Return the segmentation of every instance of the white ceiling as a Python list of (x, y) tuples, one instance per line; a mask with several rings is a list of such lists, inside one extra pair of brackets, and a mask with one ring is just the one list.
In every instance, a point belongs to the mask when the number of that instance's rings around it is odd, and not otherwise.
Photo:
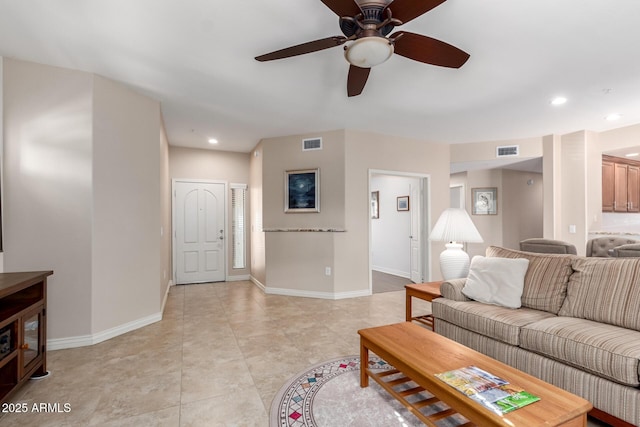
[[(213, 136), (220, 141), (216, 149), (249, 152), (261, 138), (346, 128), (452, 143), (531, 137), (586, 129), (597, 131), (640, 123), (640, 55), (636, 49), (640, 38), (640, 0), (450, 0), (400, 28), (440, 39), (469, 52), (470, 60), (459, 70), (426, 65), (398, 56), (373, 69), (363, 95), (349, 99), (346, 94), (347, 65), (340, 47), (293, 58), (261, 63), (252, 58), (283, 47), (340, 34), (337, 16), (318, 0), (0, 0), (0, 55), (96, 73), (124, 83), (160, 101), (171, 145), (211, 148), (205, 140)], [(549, 105), (550, 98), (562, 94), (570, 100), (561, 108)], [(618, 122), (608, 122), (603, 118), (614, 111), (623, 115)]]

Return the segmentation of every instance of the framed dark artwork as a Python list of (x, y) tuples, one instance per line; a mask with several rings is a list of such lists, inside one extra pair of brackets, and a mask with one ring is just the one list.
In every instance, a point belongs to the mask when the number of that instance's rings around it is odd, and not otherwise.
[(379, 219), (379, 191), (375, 191), (371, 192), (371, 218), (374, 219)]
[(397, 211), (409, 211), (410, 207), (409, 206), (409, 196), (400, 196), (402, 197), (397, 197)]
[(285, 171), (285, 204), (284, 211), (287, 213), (299, 213), (320, 212), (319, 181), (319, 168), (314, 169)]
[(473, 205), (472, 210), (472, 215), (497, 215), (497, 188), (493, 187), (489, 188), (472, 188), (472, 201)]

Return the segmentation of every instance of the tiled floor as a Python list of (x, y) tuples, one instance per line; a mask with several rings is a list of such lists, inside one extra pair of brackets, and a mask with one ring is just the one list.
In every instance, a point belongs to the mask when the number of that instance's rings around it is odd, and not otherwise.
[[(0, 426), (42, 427), (49, 426), (267, 426), (270, 401), (283, 383), (294, 374), (317, 362), (341, 356), (359, 354), (357, 329), (404, 321), (404, 292), (389, 292), (366, 297), (336, 301), (266, 295), (249, 281), (172, 287), (168, 298), (164, 319), (160, 322), (91, 347), (48, 352), (48, 368), (52, 374), (48, 379), (29, 382), (12, 401), (32, 407), (34, 403), (60, 403), (61, 413), (6, 413), (0, 419)], [(414, 310), (428, 311), (428, 302), (415, 301)], [(70, 404), (70, 412), (64, 412), (64, 404)]]
[(374, 270), (372, 270), (372, 292), (376, 293), (398, 291), (404, 291), (404, 286), (409, 283), (411, 283), (410, 279), (405, 278), (398, 276)]

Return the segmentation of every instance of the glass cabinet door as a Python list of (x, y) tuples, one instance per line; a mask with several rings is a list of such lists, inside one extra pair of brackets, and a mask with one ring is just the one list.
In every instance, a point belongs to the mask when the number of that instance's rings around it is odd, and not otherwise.
[(40, 355), (42, 346), (40, 338), (41, 324), (41, 311), (36, 312), (28, 315), (23, 318), (23, 342), (22, 346), (23, 354), (23, 368), (25, 368)]

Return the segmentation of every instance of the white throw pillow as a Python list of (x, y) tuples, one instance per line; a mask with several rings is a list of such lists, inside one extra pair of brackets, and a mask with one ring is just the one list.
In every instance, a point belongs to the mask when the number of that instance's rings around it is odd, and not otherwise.
[(474, 256), (471, 262), (468, 276), (461, 292), (471, 299), (482, 302), (512, 308), (520, 308), (524, 284), (524, 278), (528, 268), (529, 260), (522, 258), (513, 259), (493, 257)]

